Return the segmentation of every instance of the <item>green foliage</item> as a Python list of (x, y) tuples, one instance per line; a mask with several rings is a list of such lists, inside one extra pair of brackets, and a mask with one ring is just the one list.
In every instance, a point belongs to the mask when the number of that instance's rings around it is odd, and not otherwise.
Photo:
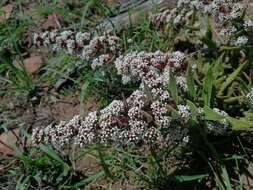
[(192, 70), (192, 69), (191, 65), (188, 65), (187, 74), (186, 73), (186, 78), (188, 89), (190, 95), (193, 99), (196, 98), (196, 93), (194, 81)]
[(207, 69), (204, 80), (203, 81), (203, 87), (202, 96), (204, 101), (204, 105), (210, 106), (211, 102), (212, 91), (213, 87), (213, 78), (211, 66), (207, 66)]
[[(14, 158), (16, 162), (11, 163), (13, 169), (9, 170), (4, 176), (8, 176), (17, 179), (15, 189), (20, 190), (25, 190), (37, 188), (45, 188), (77, 190), (84, 187), (95, 180), (105, 175), (104, 171), (100, 171), (94, 174), (90, 175), (86, 175), (74, 170), (70, 157), (65, 157), (57, 152), (52, 147), (45, 145), (41, 144), (37, 147), (29, 147), (26, 152), (19, 147), (15, 145), (12, 146), (16, 154)], [(15, 167), (15, 163), (17, 163), (19, 167)], [(22, 136), (23, 139), (28, 137)], [(85, 156), (86, 153), (81, 156)]]
[(224, 116), (221, 115), (214, 111), (210, 107), (206, 106), (205, 105), (204, 110), (205, 116), (207, 120), (218, 121), (222, 120), (223, 118), (224, 120)]
[[(23, 64), (23, 59), (21, 55), (22, 53), (22, 45), (20, 41), (23, 35), (27, 29), (32, 23), (30, 20), (25, 18), (21, 19), (17, 13), (10, 16), (10, 18), (0, 23), (0, 81), (8, 84), (12, 87), (2, 88), (0, 90), (0, 94), (5, 93), (9, 93), (14, 92), (19, 94), (23, 94), (27, 96), (34, 94), (36, 90), (36, 86), (33, 80), (26, 71)], [(18, 65), (13, 63), (15, 59), (22, 63)], [(17, 19), (13, 19), (14, 16)]]
[[(204, 32), (200, 38), (207, 48), (197, 54), (199, 50), (193, 48), (193, 54), (189, 54), (191, 59), (186, 72), (187, 93), (182, 95), (177, 86), (175, 78), (171, 73), (168, 88), (175, 107), (170, 107), (168, 111), (172, 113), (173, 118), (178, 116), (176, 105), (185, 104), (189, 106), (191, 113), (191, 119), (183, 126), (179, 121), (171, 124), (165, 131), (172, 134), (168, 140), (169, 146), (163, 148), (152, 146), (134, 146), (129, 144), (124, 146), (112, 146), (92, 145), (84, 147), (79, 155), (73, 158), (58, 151), (56, 147), (41, 144), (37, 147), (26, 147), (27, 151), (14, 147), (16, 154), (14, 160), (18, 167), (14, 166), (8, 171), (8, 175), (16, 179), (16, 190), (48, 188), (59, 189), (80, 189), (102, 177), (106, 177), (108, 187), (113, 183), (129, 181), (137, 189), (151, 188), (160, 189), (173, 189), (175, 184), (194, 185), (201, 188), (210, 182), (218, 189), (243, 189), (239, 172), (239, 164), (244, 160), (239, 158), (244, 157), (243, 148), (240, 144), (238, 153), (238, 143), (231, 139), (230, 133), (236, 134), (243, 130), (247, 132), (253, 125), (253, 108), (245, 99), (245, 95), (253, 85), (252, 59), (252, 46), (237, 46), (225, 45), (219, 49), (214, 38), (213, 29), (208, 16), (200, 18)], [(81, 107), (89, 97), (96, 96), (103, 100), (105, 105), (115, 99), (123, 99), (132, 93), (139, 85), (133, 84), (124, 85), (119, 82), (121, 80), (112, 64), (105, 65), (93, 71), (90, 67), (90, 62), (84, 61), (62, 53), (50, 55), (47, 64), (40, 70), (38, 78), (51, 87), (56, 86), (59, 81), (66, 80), (61, 94), (76, 91), (80, 92), (80, 99)], [(33, 95), (37, 89), (34, 78), (27, 73), (22, 63), (20, 67), (12, 63), (14, 59), (22, 59), (23, 48), (20, 41), (24, 33), (32, 23), (27, 20), (16, 20), (12, 18), (7, 20), (0, 25), (0, 81), (11, 86), (1, 88), (0, 93), (15, 92), (29, 96)], [(182, 33), (187, 42), (195, 39), (201, 33), (198, 27), (194, 26), (194, 20), (198, 19), (197, 10), (191, 19), (190, 25), (180, 31), (173, 32), (176, 27), (169, 23), (158, 30), (148, 19), (142, 20), (128, 30), (121, 31), (117, 33), (122, 39), (123, 53), (145, 50), (151, 52), (158, 50), (166, 51), (178, 48), (174, 39)], [(93, 0), (73, 2), (57, 1), (50, 2), (42, 0), (33, 14), (46, 18), (56, 13), (61, 15), (63, 26), (76, 30), (90, 29), (105, 18), (117, 15), (121, 9), (117, 7), (109, 7), (106, 3), (99, 0)], [(79, 173), (75, 169), (73, 163), (88, 155), (92, 156), (94, 160), (98, 159), (103, 170), (93, 174)], [(213, 136), (208, 133), (207, 122), (219, 122), (223, 120), (228, 122), (230, 131), (225, 137)], [(189, 132), (190, 142), (185, 145), (181, 137), (175, 144), (172, 139), (180, 135), (185, 127)], [(213, 110), (213, 108), (219, 108), (228, 112), (229, 116), (223, 116)], [(145, 92), (149, 99), (153, 99), (148, 86), (144, 84)], [(204, 108), (203, 119), (199, 115), (199, 108)], [(232, 150), (221, 149), (226, 142)], [(144, 113), (147, 120), (151, 117), (149, 113)], [(77, 24), (72, 24), (74, 17)], [(22, 7), (23, 0), (18, 3)], [(195, 63), (197, 69), (192, 68)], [(58, 6), (62, 3), (67, 6)], [(235, 176), (234, 169), (238, 170)], [(76, 4), (81, 9), (76, 9)]]
[(36, 90), (36, 86), (34, 82), (26, 71), (24, 67), (25, 66), (21, 64), (19, 68), (15, 65), (14, 65), (12, 60), (4, 54), (0, 53), (0, 62), (2, 70), (2, 72), (0, 72), (1, 75), (5, 75), (7, 73), (9, 74), (9, 78), (3, 77), (5, 76), (0, 76), (0, 81), (4, 82), (12, 86), (10, 87), (0, 89), (0, 94), (7, 93), (12, 93), (14, 92), (19, 94), (23, 94), (29, 97), (33, 95), (34, 94)]
[(218, 93), (218, 95), (221, 95), (226, 88), (234, 81), (244, 67), (247, 63), (246, 62), (242, 64), (240, 64), (240, 65), (234, 72), (229, 75), (224, 83), (223, 82)]
[[(213, 41), (213, 37), (212, 30), (209, 19), (209, 16), (207, 16), (206, 15), (205, 20), (203, 23), (204, 26), (202, 27), (205, 27), (205, 34), (202, 38), (202, 40), (201, 38), (202, 42), (208, 46), (210, 52), (212, 51), (216, 51), (217, 49), (216, 43)], [(202, 19), (204, 20), (203, 17)]]
[(170, 76), (170, 77), (168, 89), (172, 97), (175, 101), (177, 104), (178, 102), (178, 92), (175, 78), (171, 75)]

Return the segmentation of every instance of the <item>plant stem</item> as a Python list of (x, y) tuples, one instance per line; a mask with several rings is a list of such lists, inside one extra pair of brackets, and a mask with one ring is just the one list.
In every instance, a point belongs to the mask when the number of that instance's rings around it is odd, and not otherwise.
[(159, 161), (158, 157), (153, 146), (151, 144), (150, 149), (151, 153), (155, 161), (158, 166), (159, 170), (159, 173), (160, 171), (162, 175), (165, 176), (165, 171), (164, 173), (163, 168)]
[(114, 178), (109, 169), (107, 164), (106, 163), (105, 159), (104, 158), (101, 145), (97, 145), (97, 150), (100, 161), (104, 171), (105, 171), (106, 176), (113, 180)]

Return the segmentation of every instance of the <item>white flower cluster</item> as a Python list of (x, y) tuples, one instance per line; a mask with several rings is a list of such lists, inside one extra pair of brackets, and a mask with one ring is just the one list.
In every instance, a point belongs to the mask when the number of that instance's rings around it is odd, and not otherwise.
[(228, 26), (230, 27), (222, 28), (219, 33), (221, 36), (222, 37), (227, 39), (231, 38), (229, 37), (232, 36), (237, 30), (235, 26)]
[(79, 130), (76, 137), (73, 138), (75, 138), (74, 140), (75, 144), (80, 145), (78, 146), (83, 147), (85, 144), (96, 143), (98, 139), (96, 131), (96, 129), (98, 126), (98, 121), (97, 112), (90, 112), (86, 117), (80, 124)]
[(152, 14), (150, 18), (152, 22), (159, 26), (164, 23), (171, 23), (178, 27), (181, 26), (182, 26), (187, 23), (190, 19), (190, 15), (191, 16), (193, 12), (193, 8), (191, 5), (190, 0), (179, 0), (177, 4), (177, 7), (171, 10), (167, 9), (159, 13), (153, 15)]
[(185, 54), (179, 51), (176, 51), (172, 53), (169, 59), (169, 60), (173, 65), (174, 68), (179, 69), (182, 67), (182, 64), (185, 59)]
[(178, 113), (183, 120), (185, 122), (186, 122), (190, 119), (191, 115), (190, 108), (188, 105), (180, 105), (176, 106), (178, 107)]
[(185, 76), (180, 76), (176, 77), (176, 83), (179, 88), (182, 89), (183, 92), (187, 92), (188, 90), (188, 88)]
[[(225, 119), (221, 119), (220, 121), (208, 121), (207, 123), (208, 129), (212, 131), (212, 132), (216, 132), (216, 133), (220, 132), (224, 132), (225, 129), (226, 131), (229, 127), (229, 124), (226, 119), (227, 118), (223, 118)], [(217, 108), (213, 108), (213, 112), (214, 111), (220, 115), (224, 117), (227, 117), (229, 116), (226, 112)]]
[[(86, 60), (92, 61), (91, 68), (95, 69), (100, 66), (111, 61), (114, 56), (116, 57), (114, 65), (117, 70), (118, 74), (122, 76), (122, 83), (136, 82), (140, 82), (140, 87), (124, 100), (115, 100), (103, 109), (99, 111), (89, 113), (84, 119), (77, 115), (71, 120), (67, 122), (61, 122), (57, 125), (50, 125), (43, 129), (34, 129), (32, 139), (35, 144), (42, 142), (55, 144), (62, 146), (72, 143), (82, 146), (93, 143), (113, 143), (120, 144), (137, 143), (154, 143), (163, 144), (167, 135), (163, 133), (164, 129), (170, 128), (173, 119), (168, 111), (169, 106), (177, 108), (180, 121), (180, 124), (186, 124), (191, 118), (192, 114), (188, 105), (175, 105), (175, 101), (171, 98), (167, 88), (171, 74), (176, 80), (176, 85), (180, 89), (179, 93), (185, 93), (188, 89), (185, 75), (187, 66), (186, 55), (182, 52), (178, 51), (165, 53), (158, 51), (153, 53), (141, 52), (131, 52), (125, 55), (121, 55), (120, 41), (118, 37), (108, 35), (93, 37), (88, 33), (83, 33), (79, 32), (75, 34), (71, 31), (65, 31), (60, 33), (56, 31), (51, 32), (46, 32), (40, 35), (36, 34), (34, 40), (38, 46), (42, 45), (51, 47), (56, 51), (62, 50), (69, 54), (75, 55)], [(237, 21), (244, 9), (240, 3), (236, 3), (232, 0), (228, 1), (224, 0), (202, 1), (179, 0), (176, 8), (171, 11), (167, 10), (153, 17), (154, 20), (171, 21), (177, 26), (187, 23), (192, 14), (194, 9), (213, 15), (220, 27), (220, 33), (224, 36), (231, 36), (238, 31), (237, 27), (228, 22), (233, 20)], [(227, 129), (228, 124), (225, 118), (220, 121), (207, 121), (208, 127)], [(235, 40), (233, 38), (234, 45), (244, 45), (248, 43), (248, 36), (240, 36)], [(205, 120), (203, 109), (199, 108), (197, 115), (198, 119)], [(212, 109), (221, 115), (228, 117), (227, 113), (216, 108)], [(253, 23), (249, 21), (242, 24), (245, 29), (249, 29)], [(246, 97), (253, 103), (253, 89)]]
[[(239, 0), (213, 0), (209, 1), (201, 0), (178, 0), (177, 7), (171, 10), (165, 10), (157, 14), (151, 16), (151, 19), (154, 24), (159, 26), (164, 23), (172, 23), (178, 28), (183, 26), (187, 24), (192, 21), (192, 17), (194, 13), (194, 10), (197, 11), (204, 16), (209, 15), (214, 19), (216, 23), (216, 27), (225, 43), (235, 45), (244, 45), (248, 43), (247, 36), (240, 36), (235, 39), (235, 34), (241, 30), (245, 30), (245, 33), (252, 32), (253, 26), (253, 20), (246, 20), (246, 18), (242, 18), (242, 16), (247, 7)], [(196, 26), (198, 23), (195, 23)]]
[(241, 3), (236, 0), (214, 0), (211, 4), (211, 8), (209, 13), (212, 14), (219, 23), (223, 23), (230, 22), (240, 19), (241, 16), (245, 8), (242, 3)]
[[(216, 121), (206, 120), (204, 110), (203, 108), (199, 107), (197, 110), (197, 119), (202, 121), (206, 121), (208, 131), (215, 134), (222, 133), (223, 133), (229, 129), (229, 124), (226, 119), (226, 118), (221, 119), (220, 121)], [(228, 117), (229, 115), (224, 111), (217, 108), (213, 108), (213, 111), (224, 117)]]
[(246, 97), (251, 104), (253, 105), (253, 89), (252, 87), (250, 91), (246, 96)]
[[(116, 67), (120, 75), (129, 77), (131, 80), (138, 79), (141, 83), (139, 89), (133, 92), (125, 101), (115, 100), (103, 109), (97, 112), (91, 112), (88, 116), (82, 119), (78, 115), (68, 122), (60, 122), (60, 124), (55, 126), (51, 125), (43, 129), (35, 129), (33, 132), (33, 142), (38, 143), (43, 142), (56, 144), (60, 146), (73, 142), (81, 146), (92, 143), (115, 143), (119, 144), (136, 143), (142, 142), (147, 143), (153, 143), (164, 144), (164, 136), (161, 129), (168, 128), (171, 122), (171, 118), (167, 111), (171, 101), (170, 95), (167, 90), (167, 84), (168, 80), (166, 77), (165, 71), (171, 70), (176, 76), (182, 74), (183, 70), (185, 64), (184, 54), (180, 52), (168, 53), (163, 53), (158, 51), (154, 53), (147, 53), (143, 52), (139, 53), (130, 53), (123, 57), (118, 58), (115, 62)], [(189, 117), (190, 113), (184, 113), (182, 109), (182, 118)]]
[(152, 112), (154, 116), (154, 119), (158, 126), (163, 127), (161, 128), (165, 128), (169, 126), (170, 124), (171, 119), (167, 114), (167, 104), (157, 100), (158, 101), (154, 101), (151, 105)]
[(246, 45), (248, 42), (248, 37), (244, 36), (239, 36), (234, 43), (234, 45), (239, 46)]
[(56, 144), (59, 146), (62, 146), (66, 144), (69, 144), (73, 138), (77, 135), (80, 127), (81, 122), (81, 118), (79, 116), (75, 116), (68, 122), (61, 121), (58, 125), (50, 125), (45, 128), (46, 129), (40, 130), (36, 129), (33, 131), (32, 138), (32, 142), (35, 143), (42, 142)]
[[(169, 78), (165, 78), (165, 73), (172, 72), (176, 72), (181, 70), (183, 74), (185, 63), (185, 57), (184, 53), (178, 51), (171, 53), (164, 53), (160, 51), (157, 51), (153, 53), (139, 52), (140, 53), (134, 52), (130, 53), (123, 57), (123, 55), (116, 59), (115, 64), (118, 74), (122, 75), (123, 85), (131, 81), (138, 81), (142, 79), (145, 79), (147, 83), (151, 88), (158, 83), (164, 82), (169, 80)], [(163, 80), (161, 77), (161, 70), (163, 73)]]
[(245, 30), (253, 30), (253, 20), (246, 20), (243, 25)]
[(67, 31), (59, 32), (56, 30), (51, 31), (47, 31), (41, 34), (35, 33), (34, 38), (34, 44), (38, 46), (42, 46), (51, 47), (55, 51), (63, 51), (68, 54), (76, 56), (88, 61), (92, 61), (91, 67), (95, 70), (95, 68), (111, 61), (113, 57), (121, 54), (121, 49), (120, 40), (118, 37), (107, 34), (101, 36), (97, 36), (93, 37), (90, 33), (83, 32), (85, 33), (79, 32), (75, 33), (69, 30)]

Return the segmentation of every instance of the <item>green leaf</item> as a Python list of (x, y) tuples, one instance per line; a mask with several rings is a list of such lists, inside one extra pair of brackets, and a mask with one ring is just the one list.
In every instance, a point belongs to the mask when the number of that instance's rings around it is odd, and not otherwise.
[(219, 76), (223, 74), (224, 70), (224, 68), (222, 64), (223, 64), (222, 60), (223, 61), (224, 52), (217, 60), (216, 59), (212, 65), (212, 69), (213, 79), (216, 80)]
[(103, 171), (100, 172), (96, 174), (92, 175), (91, 175), (86, 178), (83, 180), (79, 182), (74, 185), (75, 188), (80, 187), (81, 187), (90, 183), (100, 177), (105, 176), (105, 172)]
[(205, 25), (206, 27), (205, 32), (206, 30), (205, 36), (207, 39), (212, 40), (212, 32), (210, 23), (208, 14), (205, 19)]
[(237, 97), (232, 97), (225, 99), (224, 98), (224, 102), (228, 103), (232, 103), (237, 102), (243, 99), (245, 97), (241, 96), (235, 96)]
[(18, 180), (15, 188), (17, 190), (27, 190), (28, 188), (29, 179), (32, 177), (30, 176), (29, 175), (25, 177), (23, 174)]
[(222, 83), (221, 87), (218, 93), (219, 96), (223, 94), (224, 90), (235, 80), (238, 75), (242, 70), (247, 63), (248, 62), (246, 62), (242, 64), (232, 73), (231, 73), (225, 81), (226, 82)]
[(83, 85), (81, 89), (80, 96), (80, 115), (83, 115), (83, 104), (86, 99), (87, 99), (90, 94), (90, 85), (89, 81), (86, 81)]
[(187, 104), (190, 108), (190, 110), (192, 114), (193, 118), (197, 118), (196, 117), (198, 111), (198, 108), (196, 107), (194, 103), (188, 100), (187, 99)]
[(43, 145), (44, 144), (39, 144), (40, 149), (50, 157), (62, 164), (64, 165), (66, 164), (57, 154), (51, 147)]
[(217, 88), (221, 88), (220, 87), (222, 83), (227, 77), (226, 76), (222, 76), (220, 77), (215, 80), (214, 79), (214, 84)]
[(226, 167), (225, 167), (223, 164), (221, 168), (222, 172), (222, 179), (224, 179), (224, 182), (227, 188), (227, 190), (233, 190), (230, 180), (230, 178), (227, 171)]
[(226, 190), (226, 189), (223, 184), (222, 181), (221, 181), (219, 176), (215, 170), (210, 162), (208, 162), (208, 164), (212, 171), (214, 175), (214, 179), (216, 183), (216, 184), (220, 190)]
[(210, 106), (211, 96), (212, 94), (213, 80), (212, 72), (211, 67), (209, 67), (205, 76), (203, 83), (203, 87), (202, 96), (204, 100), (204, 104), (208, 106)]
[(248, 129), (253, 127), (253, 124), (246, 120), (241, 118), (242, 119), (237, 119), (230, 117), (228, 117), (226, 118), (231, 125), (232, 129), (235, 130)]
[(178, 111), (176, 109), (169, 105), (168, 107), (168, 111), (167, 109), (168, 113), (170, 113), (172, 117), (174, 117), (178, 116)]
[(63, 169), (62, 173), (59, 173), (61, 174), (57, 177), (56, 181), (58, 182), (61, 182), (64, 178), (65, 177), (67, 176), (70, 170), (70, 167), (66, 164), (63, 165)]
[(39, 171), (37, 174), (33, 176), (33, 179), (37, 181), (36, 182), (40, 184), (42, 181), (41, 176), (40, 178), (41, 173)]
[(225, 117), (219, 114), (209, 107), (208, 106), (204, 106), (204, 110), (205, 116), (207, 120), (218, 121), (219, 121), (225, 118)]
[(192, 71), (191, 65), (189, 64), (188, 66), (186, 78), (187, 82), (188, 89), (190, 96), (192, 96), (194, 98), (196, 97), (196, 93), (195, 89), (193, 76)]
[(205, 28), (205, 35), (201, 38), (202, 42), (206, 44), (209, 48), (211, 50), (215, 49), (217, 48), (216, 44), (212, 39), (212, 35), (213, 37), (211, 27), (209, 20), (209, 17), (207, 16), (204, 18), (202, 18), (202, 26), (203, 24), (202, 28), (206, 27)]
[(191, 181), (202, 180), (202, 179), (207, 177), (210, 175), (206, 174), (201, 174), (203, 175), (181, 175), (173, 176), (172, 175), (171, 180), (178, 182), (187, 182)]
[(176, 102), (177, 104), (178, 102), (178, 92), (175, 78), (171, 75), (170, 74), (169, 86), (168, 84), (168, 89), (172, 97)]
[(81, 89), (80, 98), (80, 103), (82, 104), (86, 99), (89, 95), (89, 86), (90, 86), (89, 82), (85, 82), (82, 87)]

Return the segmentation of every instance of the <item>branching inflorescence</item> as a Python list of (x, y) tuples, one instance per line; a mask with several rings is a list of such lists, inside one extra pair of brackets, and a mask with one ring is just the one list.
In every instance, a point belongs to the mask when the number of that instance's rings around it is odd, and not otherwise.
[[(102, 110), (89, 113), (86, 117), (76, 116), (71, 120), (66, 122), (61, 122), (57, 125), (50, 125), (42, 129), (33, 129), (32, 139), (35, 144), (42, 143), (49, 143), (61, 146), (74, 143), (82, 147), (87, 144), (109, 144), (113, 143), (123, 145), (131, 143), (135, 144), (142, 143), (154, 143), (162, 146), (166, 145), (168, 137), (168, 131), (175, 123), (180, 126), (185, 126), (192, 116), (190, 107), (184, 100), (178, 104), (171, 96), (168, 90), (168, 85), (173, 76), (181, 97), (188, 93), (187, 79), (185, 77), (187, 68), (189, 68), (186, 54), (180, 51), (170, 52), (165, 52), (157, 51), (153, 53), (141, 52), (133, 52), (123, 55), (121, 51), (120, 41), (118, 37), (108, 35), (93, 37), (88, 33), (74, 33), (70, 31), (61, 32), (54, 31), (50, 32), (46, 32), (40, 35), (35, 34), (35, 42), (38, 46), (42, 45), (51, 47), (55, 50), (62, 50), (69, 54), (77, 56), (81, 58), (92, 62), (91, 68), (95, 68), (109, 62), (113, 63), (118, 73), (122, 78), (122, 83), (126, 84), (130, 82), (135, 82), (140, 84), (139, 88), (128, 97), (122, 100), (114, 100)], [(250, 20), (240, 23), (241, 27), (235, 26), (230, 21), (232, 20), (238, 23), (244, 10), (242, 5), (233, 1), (229, 1), (215, 0), (210, 3), (206, 3), (199, 1), (180, 0), (177, 7), (171, 11), (167, 10), (151, 18), (158, 23), (165, 22), (172, 22), (178, 26), (187, 23), (187, 18), (191, 17), (195, 9), (199, 10), (204, 14), (209, 14), (213, 16), (217, 22), (220, 28), (220, 35), (225, 34), (235, 45), (240, 45), (248, 43), (246, 33), (235, 38), (233, 35), (243, 27), (244, 33), (252, 29), (252, 22)], [(214, 107), (213, 111), (225, 118), (219, 121), (209, 121), (205, 120), (204, 108), (198, 108), (196, 115), (197, 119), (206, 123), (207, 127), (211, 130), (217, 127), (225, 131), (230, 127), (225, 117), (229, 117), (227, 113)], [(252, 103), (252, 91), (246, 96)], [(176, 115), (170, 112), (171, 108), (176, 111)], [(186, 138), (189, 142), (189, 136), (184, 136), (182, 140)]]
[(195, 0), (194, 1), (188, 0), (178, 0), (177, 7), (171, 10), (166, 10), (160, 13), (151, 16), (151, 19), (155, 25), (160, 25), (166, 23), (172, 23), (177, 29), (183, 26), (192, 24), (195, 28), (199, 26), (198, 22), (193, 22), (194, 16), (196, 12), (201, 13), (202, 17), (207, 15), (214, 20), (215, 24), (215, 30), (217, 30), (219, 36), (219, 40), (221, 40), (221, 44), (229, 44), (238, 46), (245, 45), (249, 42), (248, 37), (249, 33), (252, 33), (253, 27), (253, 20), (247, 20), (244, 13), (246, 9), (246, 6), (238, 0), (215, 0), (211, 1)]
[(66, 31), (60, 32), (56, 30), (52, 31), (47, 31), (41, 34), (34, 34), (34, 44), (40, 47), (41, 46), (49, 47), (56, 51), (63, 51), (68, 54), (76, 56), (87, 61), (92, 61), (91, 67), (94, 69), (97, 67), (107, 63), (111, 61), (115, 57), (119, 56), (121, 53), (120, 39), (117, 37), (112, 35), (106, 34), (105, 35), (92, 37), (91, 33), (83, 32), (85, 33), (79, 32), (75, 33), (71, 31)]
[(61, 146), (73, 142), (81, 146), (91, 143), (116, 143), (121, 144), (145, 142), (146, 143), (156, 143), (163, 144), (165, 136), (161, 133), (161, 129), (169, 128), (171, 118), (167, 112), (168, 106), (173, 102), (167, 90), (168, 78), (167, 73), (170, 72), (175, 75), (182, 74), (185, 70), (185, 66), (186, 62), (184, 58), (184, 54), (180, 52), (168, 53), (157, 52), (153, 53), (142, 52), (138, 53), (134, 52), (118, 58), (115, 62), (118, 73), (122, 75), (125, 83), (133, 79), (141, 82), (139, 89), (133, 92), (125, 101), (119, 100), (115, 100), (103, 109), (97, 112), (91, 112), (84, 118), (77, 116), (68, 122), (62, 122), (55, 126), (51, 125), (43, 129), (35, 129), (32, 136), (34, 144), (42, 142), (56, 144)]
[[(139, 53), (133, 52), (116, 59), (115, 66), (118, 72), (122, 77), (124, 83), (134, 80), (140, 82), (140, 87), (124, 100), (114, 100), (106, 107), (99, 111), (89, 113), (84, 119), (80, 116), (76, 116), (68, 122), (61, 122), (57, 125), (50, 125), (43, 129), (34, 129), (32, 137), (34, 144), (43, 142), (55, 144), (62, 146), (73, 142), (80, 146), (84, 146), (86, 144), (97, 143), (112, 144), (110, 143), (123, 144), (121, 145), (132, 143), (136, 144), (141, 143), (153, 143), (165, 146), (168, 134), (161, 132), (169, 128), (172, 120), (176, 120), (178, 125), (185, 125), (191, 117), (191, 112), (189, 106), (185, 105), (180, 105), (176, 106), (167, 89), (169, 81), (171, 75), (182, 78), (186, 70), (187, 62), (185, 54), (180, 52), (165, 53), (158, 51), (154, 53), (139, 52)], [(169, 107), (175, 107), (178, 111), (178, 116), (174, 119), (168, 112)], [(222, 123), (226, 123), (225, 119)], [(183, 88), (186, 90), (187, 86)], [(179, 88), (182, 86), (179, 84)]]

